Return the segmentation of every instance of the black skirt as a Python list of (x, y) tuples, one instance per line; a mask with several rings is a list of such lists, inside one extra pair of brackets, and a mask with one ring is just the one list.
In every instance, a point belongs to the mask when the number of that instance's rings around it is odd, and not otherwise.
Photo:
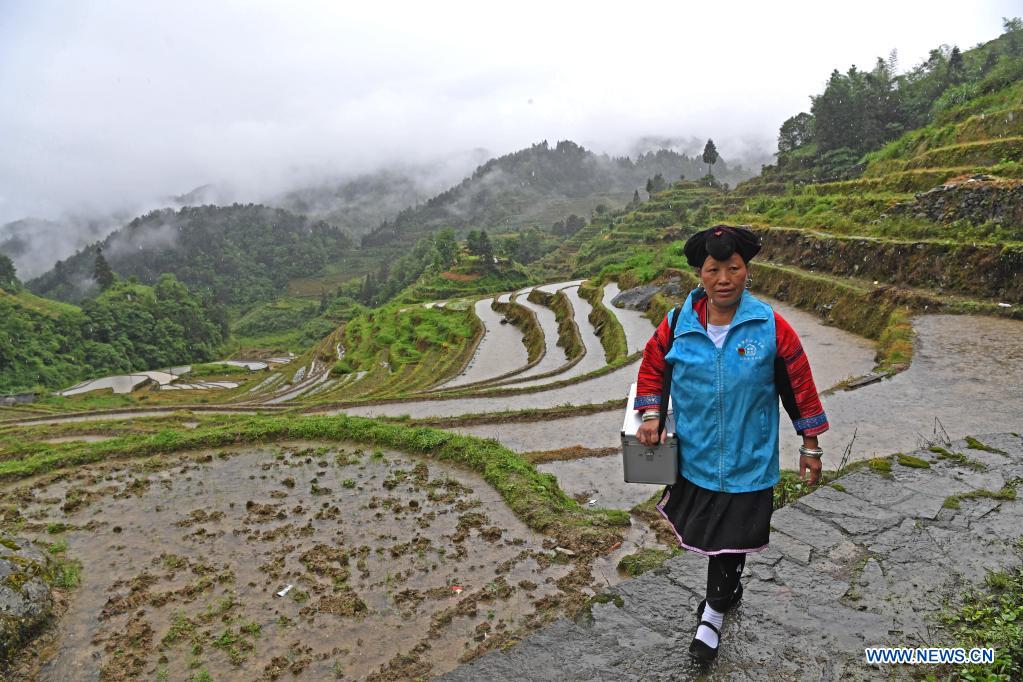
[(667, 486), (657, 507), (664, 518), (671, 524), (681, 547), (706, 555), (755, 552), (768, 547), (771, 517), (773, 510), (773, 488), (743, 493), (730, 493), (707, 490), (681, 477), (674, 485)]

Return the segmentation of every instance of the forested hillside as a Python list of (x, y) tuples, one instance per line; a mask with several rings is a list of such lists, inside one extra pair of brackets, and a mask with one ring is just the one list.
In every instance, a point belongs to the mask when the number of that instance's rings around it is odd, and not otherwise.
[[(479, 167), (459, 184), (430, 199), (423, 205), (404, 210), (392, 221), (386, 221), (361, 241), (365, 247), (412, 240), (440, 227), (451, 227), (457, 230), (511, 228), (537, 224), (548, 225), (572, 213), (585, 215), (601, 203), (625, 204), (640, 189), (659, 190), (683, 176), (690, 178), (706, 175), (707, 165), (699, 158), (663, 149), (638, 156), (635, 160), (598, 155), (566, 139), (551, 148), (546, 141), (487, 162)], [(750, 173), (728, 167), (726, 161), (718, 161), (714, 170), (721, 182), (734, 182), (749, 177)]]
[(419, 180), (420, 175), (411, 170), (404, 172), (400, 170), (383, 170), (375, 173), (363, 175), (347, 181), (334, 183), (326, 182), (292, 190), (265, 202), (297, 214), (324, 221), (347, 232), (357, 238), (373, 230), (385, 220), (391, 220), (401, 211), (422, 202), (443, 188), (437, 181)]
[(351, 241), (343, 231), (326, 223), (265, 206), (236, 204), (228, 207), (207, 206), (155, 211), (135, 219), (97, 244), (82, 250), (26, 285), (32, 292), (66, 301), (79, 301), (96, 291), (94, 273), (98, 248), (115, 273), (123, 278), (134, 277), (143, 283), (154, 284), (163, 273), (171, 273), (190, 287), (207, 291), (223, 304), (244, 304), (270, 300), (281, 294), (290, 280), (318, 272), (326, 264), (340, 258), (351, 249)]
[(208, 297), (197, 296), (170, 274), (163, 274), (153, 287), (121, 281), (115, 282), (97, 297), (86, 300), (80, 308), (35, 296), (22, 288), (8, 259), (0, 254), (0, 393), (28, 390), (38, 387), (50, 389), (64, 388), (80, 380), (105, 374), (145, 370), (212, 359), (227, 335), (226, 316), (223, 309)]
[[(874, 151), (909, 131), (948, 121), (964, 103), (972, 101), (983, 107), (983, 98), (1023, 78), (1023, 22), (1018, 18), (1004, 20), (1005, 34), (966, 52), (955, 46), (943, 45), (931, 50), (927, 60), (904, 73), (898, 74), (898, 57), (894, 50), (887, 60), (879, 57), (871, 70), (865, 71), (853, 66), (843, 73), (834, 69), (823, 92), (812, 97), (811, 112), (801, 112), (786, 120), (779, 130), (777, 165), (766, 167), (759, 181), (822, 181), (847, 179), (858, 176), (864, 169), (864, 154)], [(1005, 156), (1018, 160), (1019, 152)]]

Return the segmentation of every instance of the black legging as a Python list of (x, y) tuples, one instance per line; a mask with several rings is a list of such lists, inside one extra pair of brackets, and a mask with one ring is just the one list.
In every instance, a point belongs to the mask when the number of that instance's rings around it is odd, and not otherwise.
[(709, 557), (706, 595), (708, 604), (716, 611), (724, 612), (734, 605), (734, 597), (744, 566), (746, 557), (746, 553), (726, 553)]

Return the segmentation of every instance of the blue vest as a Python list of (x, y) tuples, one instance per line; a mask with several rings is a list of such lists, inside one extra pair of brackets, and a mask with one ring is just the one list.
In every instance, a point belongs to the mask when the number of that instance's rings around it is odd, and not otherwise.
[(672, 345), (665, 359), (673, 364), (671, 390), (678, 438), (681, 475), (696, 485), (710, 490), (737, 493), (770, 488), (779, 481), (778, 433), (779, 423), (779, 398), (774, 381), (774, 362), (776, 354), (775, 316), (771, 307), (744, 291), (722, 347), (716, 348), (693, 310), (693, 300), (706, 295), (701, 289), (690, 294), (681, 310)]

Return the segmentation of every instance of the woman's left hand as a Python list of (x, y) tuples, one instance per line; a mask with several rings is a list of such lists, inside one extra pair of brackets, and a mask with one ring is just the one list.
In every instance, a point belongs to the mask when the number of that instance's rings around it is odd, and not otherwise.
[(822, 469), (821, 459), (800, 455), (799, 464), (800, 478), (805, 481), (809, 472), (809, 486), (816, 486), (821, 477)]

